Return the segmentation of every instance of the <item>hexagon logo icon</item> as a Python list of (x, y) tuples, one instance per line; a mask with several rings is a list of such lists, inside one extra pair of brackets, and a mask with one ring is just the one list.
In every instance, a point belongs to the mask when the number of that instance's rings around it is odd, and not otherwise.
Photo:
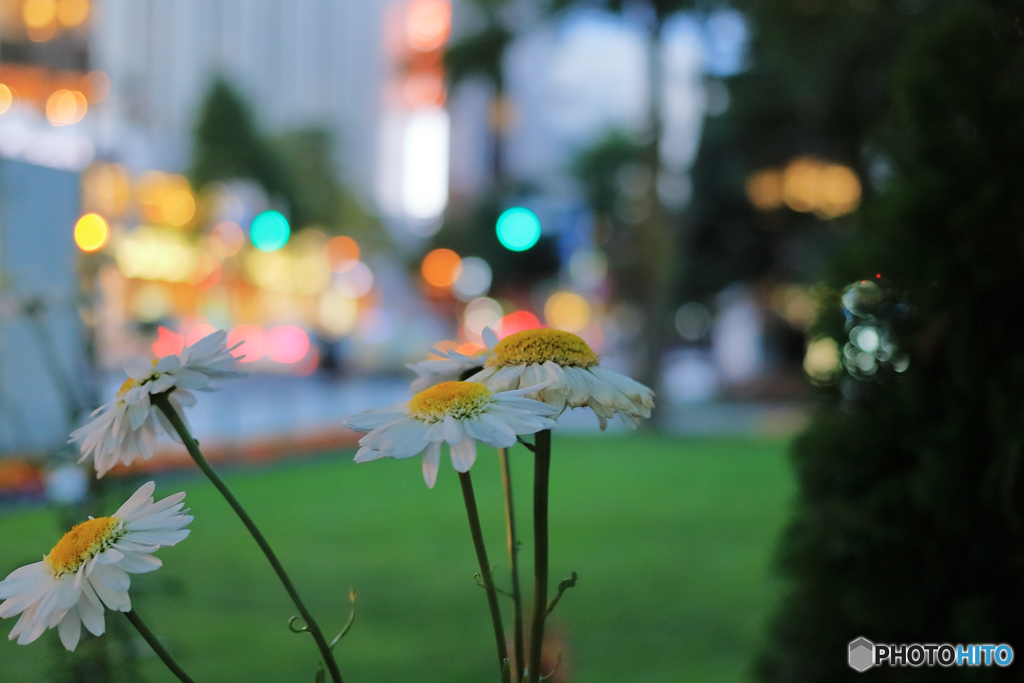
[(849, 643), (848, 662), (850, 667), (859, 672), (863, 672), (870, 668), (874, 665), (874, 644), (865, 638), (860, 637)]

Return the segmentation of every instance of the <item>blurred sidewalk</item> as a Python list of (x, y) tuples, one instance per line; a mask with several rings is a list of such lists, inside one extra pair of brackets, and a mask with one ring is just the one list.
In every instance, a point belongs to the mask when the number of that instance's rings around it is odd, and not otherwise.
[[(353, 445), (357, 437), (342, 425), (342, 420), (353, 413), (388, 406), (408, 399), (409, 377), (342, 378), (254, 375), (239, 381), (222, 383), (222, 390), (210, 393), (198, 393), (200, 406), (187, 412), (195, 435), (206, 448), (233, 451), (272, 448), (306, 450), (310, 448)], [(806, 421), (806, 406), (800, 403), (711, 402), (700, 404), (677, 405), (663, 408), (662, 426), (672, 433), (700, 435), (756, 435), (789, 436), (801, 430)], [(560, 430), (600, 434), (596, 418), (588, 409), (569, 411), (560, 420)], [(616, 419), (610, 422), (608, 432), (616, 432), (627, 428)], [(103, 395), (115, 394), (118, 380), (111, 379)]]

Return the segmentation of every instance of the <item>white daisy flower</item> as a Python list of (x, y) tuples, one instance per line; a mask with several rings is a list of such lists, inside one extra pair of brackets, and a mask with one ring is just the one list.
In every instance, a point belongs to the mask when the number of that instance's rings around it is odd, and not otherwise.
[(405, 366), (417, 374), (417, 378), (411, 383), (410, 393), (415, 394), (443, 382), (460, 380), (477, 370), (482, 369), (491, 352), (489, 348), (485, 347), (474, 354), (469, 355), (461, 353), (456, 350), (442, 351), (435, 348), (432, 352), (442, 357), (438, 359), (429, 359)]
[(524, 398), (524, 394), (538, 391), (544, 387), (531, 386), (517, 391), (493, 393), (484, 385), (471, 382), (444, 382), (416, 394), (411, 400), (387, 408), (363, 412), (349, 417), (343, 423), (355, 431), (370, 432), (360, 440), (360, 448), (355, 456), (355, 462), (366, 462), (383, 457), (408, 458), (423, 452), (422, 467), (425, 481), (430, 489), (434, 486), (439, 466), (442, 443), (448, 442), (453, 467), (460, 472), (467, 472), (476, 460), (476, 441), (498, 448), (508, 448), (517, 442), (517, 436), (554, 428), (557, 424), (550, 418), (559, 410), (543, 403)]
[(618, 413), (624, 422), (634, 428), (640, 425), (640, 418), (649, 418), (653, 406), (653, 391), (644, 385), (618, 373), (600, 367), (599, 358), (582, 338), (568, 332), (546, 328), (525, 330), (511, 335), (499, 341), (490, 329), (484, 329), (483, 338), (493, 352), (480, 372), (467, 379), (472, 382), (479, 382), (498, 392), (545, 383), (545, 388), (530, 395), (561, 410), (567, 407), (590, 407), (597, 416), (602, 430), (606, 428), (608, 420)]
[(181, 442), (180, 437), (162, 412), (152, 406), (149, 396), (173, 389), (167, 398), (187, 426), (188, 422), (182, 407), (195, 405), (196, 400), (189, 390), (209, 391), (210, 380), (242, 376), (246, 373), (234, 370), (234, 364), (243, 356), (233, 357), (230, 352), (238, 347), (226, 348), (226, 332), (218, 331), (207, 336), (177, 354), (168, 355), (154, 362), (140, 357), (130, 357), (125, 361), (124, 368), (129, 377), (118, 392), (114, 401), (102, 406), (92, 413), (92, 420), (72, 433), (68, 443), (80, 442), (81, 462), (93, 456), (98, 478), (103, 476), (118, 463), (129, 465), (137, 456), (149, 460), (155, 452), (158, 423), (173, 440)]
[(8, 637), (22, 645), (35, 641), (46, 629), (57, 627), (64, 647), (72, 652), (79, 642), (82, 624), (97, 637), (105, 631), (104, 608), (124, 612), (131, 611), (129, 574), (151, 572), (162, 566), (162, 562), (151, 554), (160, 548), (173, 546), (191, 533), (185, 528), (193, 519), (183, 507), (184, 493), (178, 493), (154, 504), (152, 496), (155, 485), (149, 482), (136, 491), (113, 516), (90, 519), (69, 531), (42, 561), (16, 569), (0, 585), (0, 619), (22, 614)]

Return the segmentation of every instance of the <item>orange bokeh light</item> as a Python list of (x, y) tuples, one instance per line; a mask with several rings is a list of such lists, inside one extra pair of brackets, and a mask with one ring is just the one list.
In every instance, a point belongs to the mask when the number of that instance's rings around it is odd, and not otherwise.
[(458, 254), (451, 250), (441, 248), (429, 252), (423, 260), (421, 271), (424, 279), (430, 285), (441, 288), (450, 287), (457, 279), (461, 272), (461, 259)]
[(360, 258), (360, 249), (358, 244), (353, 238), (344, 235), (333, 237), (326, 242), (326, 251), (331, 270), (334, 272), (345, 272), (353, 268), (355, 264)]
[(436, 50), (443, 46), (450, 34), (451, 26), (451, 3), (447, 0), (413, 0), (408, 7), (406, 18), (406, 36), (408, 43), (413, 49), (424, 52)]

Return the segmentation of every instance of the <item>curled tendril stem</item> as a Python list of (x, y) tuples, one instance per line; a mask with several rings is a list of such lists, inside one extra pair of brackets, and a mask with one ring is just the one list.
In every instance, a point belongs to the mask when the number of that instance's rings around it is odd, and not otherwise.
[(574, 571), (569, 578), (562, 580), (559, 584), (556, 596), (552, 599), (545, 612), (545, 617), (552, 612), (560, 600), (563, 594), (570, 588), (576, 585), (578, 578), (577, 572)]
[(250, 533), (265, 556), (300, 614), (314, 640), (333, 683), (343, 683), (337, 663), (321, 629), (301, 599), (294, 585), (279, 559), (258, 527), (243, 506), (224, 481), (208, 462), (180, 416), (169, 400), (169, 394), (174, 390), (173, 386), (169, 391), (152, 395), (151, 402), (164, 414), (179, 436), (195, 463), (222, 495)]
[(332, 651), (340, 640), (349, 632), (356, 618), (356, 592), (353, 588), (350, 592), (350, 601), (352, 604), (352, 609), (348, 620), (345, 625), (336, 637), (331, 642), (329, 646)]

